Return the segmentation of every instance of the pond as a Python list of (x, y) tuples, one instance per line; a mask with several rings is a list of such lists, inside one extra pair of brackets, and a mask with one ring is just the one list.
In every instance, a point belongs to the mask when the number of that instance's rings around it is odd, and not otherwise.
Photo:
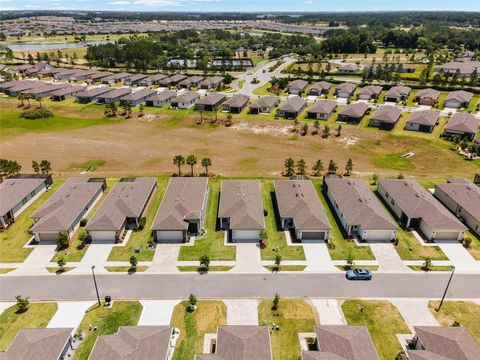
[(91, 41), (83, 43), (31, 43), (27, 44), (23, 43), (17, 44), (8, 44), (7, 46), (13, 51), (26, 51), (24, 52), (33, 51), (50, 51), (66, 49), (75, 48), (86, 47), (89, 45), (97, 45), (109, 43), (113, 43), (113, 41), (105, 40), (101, 40), (99, 41)]

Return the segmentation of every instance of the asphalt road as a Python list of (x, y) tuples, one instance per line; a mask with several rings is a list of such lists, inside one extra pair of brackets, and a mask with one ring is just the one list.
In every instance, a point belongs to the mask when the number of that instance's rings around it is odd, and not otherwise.
[[(396, 297), (401, 298), (427, 298), (434, 299), (442, 297), (449, 274), (428, 273), (408, 274), (376, 274), (371, 281), (347, 281), (343, 274), (280, 274), (209, 274), (205, 275), (193, 274), (164, 275), (144, 274), (127, 275), (121, 274), (97, 275), (100, 296), (111, 295), (113, 299), (153, 299), (186, 298), (192, 293), (201, 298), (240, 298), (273, 297), (276, 292), (285, 297), (380, 298)], [(0, 301), (13, 301), (16, 295), (29, 296), (31, 300), (84, 300), (96, 298), (92, 276), (84, 275), (63, 275), (58, 276), (1, 276), (0, 281)], [(446, 298), (480, 298), (480, 282), (478, 274), (455, 274)]]

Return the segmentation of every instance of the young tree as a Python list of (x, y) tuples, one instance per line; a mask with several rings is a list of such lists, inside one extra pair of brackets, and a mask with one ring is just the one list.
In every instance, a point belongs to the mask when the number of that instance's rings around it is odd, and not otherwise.
[(306, 164), (304, 159), (300, 159), (297, 163), (296, 165), (297, 169), (297, 174), (301, 175), (305, 175), (306, 173)]
[(144, 105), (142, 104), (139, 105), (138, 116), (140, 117), (144, 116)]
[(207, 271), (209, 270), (210, 260), (209, 256), (205, 254), (199, 258), (200, 266), (206, 270)]
[(67, 233), (59, 232), (56, 242), (56, 243), (58, 250), (62, 250), (68, 248), (69, 244), (69, 240), (66, 234)]
[(52, 169), (51, 168), (51, 163), (47, 160), (42, 160), (40, 163), (40, 168), (42, 173), (44, 174), (48, 174), (50, 173)]
[(181, 155), (176, 155), (173, 159), (173, 164), (177, 166), (178, 168), (178, 174), (180, 177), (181, 173), (181, 166), (185, 164), (185, 158)]
[(189, 298), (190, 308), (192, 310), (194, 310), (196, 307), (197, 299), (195, 295), (194, 294), (190, 294)]
[(277, 293), (276, 292), (274, 299), (273, 298), (273, 303), (272, 310), (277, 310), (280, 303), (280, 295)]
[(432, 267), (432, 261), (431, 257), (427, 257), (424, 261), (424, 262), (422, 266), (422, 270), (424, 270), (426, 272), (430, 271)]
[(353, 162), (351, 158), (349, 158), (346, 164), (345, 169), (346, 172), (345, 173), (346, 176), (350, 176), (352, 171), (353, 171)]
[(282, 259), (282, 256), (278, 254), (274, 256), (274, 262), (275, 266), (274, 267), (277, 272), (280, 270), (281, 263)]
[(301, 135), (304, 136), (307, 134), (308, 134), (308, 124), (305, 123), (302, 127), (302, 130)]
[(295, 164), (293, 159), (291, 158), (287, 158), (284, 163), (285, 170), (284, 171), (284, 175), (289, 177), (293, 175), (294, 173), (294, 166)]
[(66, 265), (66, 261), (64, 257), (62, 257), (57, 261), (57, 265), (60, 267), (60, 271), (64, 271), (64, 266)]
[(324, 138), (328, 138), (330, 135), (330, 129), (329, 125), (325, 125), (325, 126), (322, 133), (322, 137)]
[(33, 171), (37, 174), (40, 173), (40, 166), (38, 162), (34, 160), (33, 162), (32, 160), (32, 167)]
[(29, 297), (24, 297), (20, 295), (18, 295), (14, 298), (16, 298), (16, 303), (18, 310), (19, 313), (22, 313), (28, 310), (29, 304)]
[(21, 94), (18, 94), (17, 99), (18, 99), (20, 103), (19, 105), (20, 107), (24, 107), (24, 105), (25, 95), (23, 93), (19, 93)]
[(328, 170), (327, 173), (330, 174), (336, 174), (338, 167), (336, 163), (332, 160), (331, 159), (328, 166)]
[(321, 161), (320, 159), (316, 161), (312, 168), (312, 169), (314, 172), (313, 176), (320, 176), (321, 174), (324, 170), (324, 166), (322, 160)]
[(5, 177), (9, 177), (18, 174), (21, 170), (21, 166), (17, 161), (13, 160), (4, 159), (0, 159), (0, 182), (3, 181), (4, 176)]
[(201, 161), (201, 166), (205, 168), (205, 172), (208, 177), (208, 169), (210, 165), (211, 167), (212, 163), (210, 158), (203, 158)]
[(197, 163), (197, 159), (195, 155), (191, 155), (187, 156), (186, 160), (187, 166), (188, 164), (191, 168), (191, 174), (190, 174), (193, 178), (193, 169), (194, 167)]
[(129, 260), (130, 264), (133, 269), (136, 269), (138, 262), (138, 258), (133, 255), (132, 255)]
[(337, 132), (336, 136), (339, 137), (341, 136), (342, 126), (340, 123), (337, 128)]
[(320, 122), (317, 120), (315, 120), (313, 125), (313, 129), (312, 134), (314, 135), (318, 134), (320, 127)]
[(374, 173), (372, 176), (372, 182), (375, 186), (378, 182), (379, 178), (380, 178), (378, 174)]
[(35, 100), (39, 103), (39, 107), (42, 108), (42, 98), (41, 96), (37, 96)]

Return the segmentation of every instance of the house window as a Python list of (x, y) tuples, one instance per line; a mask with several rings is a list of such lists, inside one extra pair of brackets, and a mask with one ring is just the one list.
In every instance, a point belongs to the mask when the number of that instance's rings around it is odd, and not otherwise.
[(395, 205), (395, 203), (393, 199), (391, 201), (392, 206), (393, 205)]
[(385, 194), (385, 198), (387, 198), (388, 200), (389, 196), (388, 192), (387, 191)]

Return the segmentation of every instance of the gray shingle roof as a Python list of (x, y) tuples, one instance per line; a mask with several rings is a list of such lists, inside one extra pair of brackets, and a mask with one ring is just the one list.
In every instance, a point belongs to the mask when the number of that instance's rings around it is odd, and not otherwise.
[(196, 104), (199, 105), (215, 105), (225, 100), (226, 98), (227, 97), (223, 94), (219, 93), (210, 93), (204, 98), (199, 100)]
[(114, 99), (119, 97), (124, 96), (130, 93), (131, 91), (130, 89), (126, 88), (117, 88), (119, 89), (115, 89), (110, 92), (105, 93), (98, 96), (98, 98), (105, 99)]
[(337, 105), (336, 101), (330, 100), (322, 100), (324, 99), (316, 101), (312, 107), (308, 109), (308, 113), (312, 113), (328, 114), (330, 113), (335, 109)]
[(0, 216), (2, 216), (11, 210), (15, 206), (21, 202), (22, 200), (43, 183), (44, 183), (46, 179), (24, 179), (10, 178), (4, 180), (0, 185)]
[(395, 86), (389, 89), (385, 95), (387, 97), (407, 97), (411, 90), (411, 88), (406, 86), (400, 85), (396, 86)]
[(223, 82), (224, 78), (225, 77), (219, 76), (213, 76), (209, 78), (204, 80), (199, 84), (200, 86), (211, 85), (215, 86)]
[(401, 114), (402, 110), (401, 108), (395, 106), (389, 105), (382, 105), (373, 113), (370, 119), (373, 120), (380, 121), (386, 123), (395, 124), (398, 120)]
[(302, 98), (298, 96), (293, 96), (288, 98), (282, 106), (278, 109), (283, 111), (290, 112), (297, 112), (301, 111), (304, 106), (306, 105), (306, 101)]
[(272, 360), (269, 329), (267, 326), (231, 325), (226, 326), (219, 326), (217, 332), (216, 354), (197, 354), (195, 360)]
[(30, 216), (33, 218), (39, 218), (39, 220), (29, 229), (33, 232), (55, 232), (66, 231), (82, 213), (87, 205), (102, 188), (104, 182), (88, 182), (89, 178), (70, 178), (57, 190), (52, 197)]
[(134, 101), (147, 97), (151, 96), (156, 94), (156, 91), (151, 89), (144, 89), (130, 93), (122, 98), (121, 97), (121, 101)]
[(243, 106), (248, 103), (249, 99), (249, 96), (241, 94), (238, 94), (233, 96), (224, 103), (224, 106), (237, 107), (239, 107)]
[(262, 195), (260, 189), (260, 182), (257, 180), (222, 180), (220, 199), (218, 218), (230, 218), (230, 228), (233, 230), (264, 230), (265, 226), (263, 210)]
[(473, 96), (473, 93), (462, 90), (456, 90), (458, 91), (453, 91), (448, 94), (445, 99), (445, 101), (454, 100), (456, 100), (462, 103), (469, 103)]
[(92, 231), (109, 230), (116, 231), (121, 230), (126, 218), (140, 218), (156, 183), (156, 178), (137, 178), (132, 181), (119, 182), (114, 186), (86, 226), (86, 230)]
[(395, 230), (398, 228), (372, 192), (362, 180), (356, 179), (351, 179), (327, 178), (325, 181), (336, 202), (341, 210), (345, 218), (349, 225), (361, 225), (363, 230)]
[(172, 103), (188, 103), (195, 99), (199, 98), (199, 94), (195, 92), (188, 92), (184, 93), (181, 93), (183, 94), (177, 96), (176, 98), (172, 100)]
[(172, 177), (169, 182), (166, 191), (153, 223), (152, 230), (187, 230), (189, 223), (185, 220), (196, 220), (201, 218), (202, 210), (208, 182), (208, 178), (176, 177)]
[(58, 359), (69, 339), (74, 329), (72, 328), (40, 328), (38, 329), (22, 329), (16, 336), (10, 346), (5, 353), (0, 353), (3, 360), (29, 360), (33, 359), (38, 360), (47, 360)]
[(81, 91), (85, 89), (87, 87), (78, 85), (74, 85), (72, 86), (64, 87), (53, 92), (52, 91), (52, 96), (63, 96), (73, 94)]
[(146, 99), (149, 101), (159, 101), (157, 102), (167, 101), (174, 98), (176, 95), (176, 91), (166, 90), (165, 91), (158, 93), (156, 93)]
[(410, 218), (421, 218), (433, 230), (448, 230), (463, 231), (467, 228), (454, 216), (427, 190), (414, 180), (383, 179), (379, 182), (379, 186), (383, 187), (401, 210)]
[(370, 97), (376, 95), (374, 96), (378, 96), (381, 92), (383, 88), (380, 86), (374, 85), (370, 85), (361, 89), (358, 94), (361, 95), (369, 95)]
[(289, 82), (287, 87), (290, 89), (293, 89), (301, 91), (303, 90), (308, 86), (308, 82), (304, 80), (298, 79)]
[(275, 191), (280, 217), (285, 218), (292, 218), (296, 229), (301, 230), (330, 230), (331, 227), (315, 190), (312, 184), (309, 180), (276, 180), (274, 183), (275, 187)]
[(159, 359), (163, 360), (167, 358), (167, 354), (170, 346), (170, 339), (172, 335), (173, 328), (170, 326), (121, 326), (116, 335), (103, 335), (99, 336), (89, 356), (89, 360), (109, 360), (113, 359), (120, 360), (136, 360)]
[(335, 88), (336, 93), (342, 92), (353, 93), (355, 90), (357, 86), (356, 84), (345, 82), (346, 83), (342, 83), (336, 86), (336, 90)]
[(421, 111), (416, 111), (412, 113), (412, 114), (407, 121), (407, 123), (420, 124), (418, 125), (434, 126), (437, 122), (440, 115), (440, 111), (438, 110), (419, 110)]
[(352, 117), (363, 117), (369, 108), (369, 107), (366, 103), (362, 102), (357, 102), (359, 103), (352, 103), (345, 106), (339, 113), (339, 115), (347, 116)]
[(480, 119), (475, 117), (471, 114), (464, 112), (457, 112), (450, 119), (445, 127), (445, 130), (450, 131), (466, 133), (476, 134), (480, 125)]
[(108, 92), (113, 91), (113, 89), (109, 87), (97, 87), (95, 88), (94, 88), (82, 91), (76, 94), (77, 97), (92, 97), (108, 93)]
[(460, 182), (449, 180), (449, 182), (444, 184), (438, 184), (437, 187), (440, 190), (471, 215), (475, 219), (480, 222), (480, 188), (472, 182), (468, 180), (461, 179), (465, 181)]
[(192, 84), (196, 84), (200, 82), (204, 79), (202, 76), (192, 76), (185, 79), (180, 82), (179, 83), (180, 86), (191, 86)]
[(416, 98), (420, 99), (429, 98), (435, 100), (437, 100), (440, 94), (440, 91), (430, 88), (426, 88), (428, 89), (422, 89), (417, 92), (415, 96)]
[(255, 101), (250, 107), (251, 108), (260, 108), (264, 107), (269, 108), (273, 108), (279, 102), (279, 98), (274, 96), (264, 96)]
[(319, 90), (319, 91), (323, 90), (328, 91), (332, 86), (332, 84), (328, 82), (324, 81), (320, 81), (313, 84), (312, 88), (309, 90)]

